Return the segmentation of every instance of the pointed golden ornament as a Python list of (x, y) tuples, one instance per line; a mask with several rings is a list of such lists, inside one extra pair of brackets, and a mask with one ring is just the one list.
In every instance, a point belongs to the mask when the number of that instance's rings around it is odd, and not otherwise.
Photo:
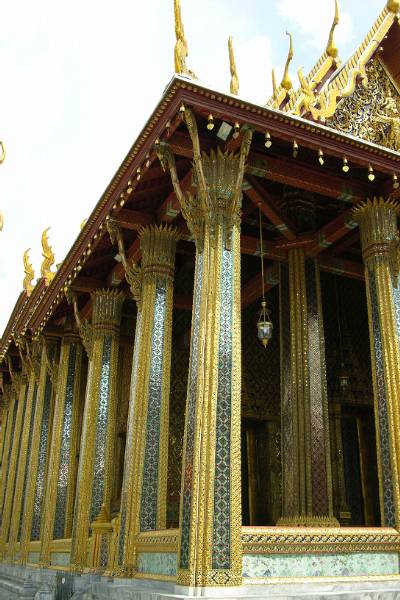
[(326, 51), (329, 56), (335, 59), (338, 57), (338, 49), (334, 41), (334, 33), (336, 28), (339, 24), (339, 9), (338, 0), (335, 0), (335, 14), (333, 23), (330, 32), (327, 46)]
[(275, 70), (273, 67), (272, 72), (272, 82), (273, 94), (273, 98), (276, 99), (277, 95), (277, 87)]
[(52, 267), (55, 261), (55, 257), (51, 247), (50, 247), (48, 239), (48, 234), (50, 227), (43, 231), (41, 239), (42, 249), (42, 255), (44, 259), (41, 266), (41, 277), (45, 279), (47, 286), (51, 282), (55, 275), (55, 273), (51, 271), (51, 267)]
[(24, 253), (23, 258), (24, 270), (25, 276), (23, 282), (23, 288), (26, 293), (29, 296), (34, 288), (32, 284), (35, 275), (32, 265), (29, 261), (29, 253), (30, 249), (27, 249)]
[(183, 21), (182, 21), (180, 0), (174, 0), (175, 31), (176, 39), (174, 54), (175, 72), (178, 74), (183, 74), (191, 76), (192, 78), (196, 78), (195, 74), (189, 70), (186, 64), (186, 59), (188, 56), (188, 44), (185, 37)]
[(2, 213), (0, 210), (0, 231), (4, 230), (3, 229), (4, 223), (4, 218)]
[(396, 15), (400, 10), (400, 0), (388, 0), (387, 5), (387, 9), (391, 12), (395, 13)]
[(6, 155), (5, 147), (2, 141), (0, 141), (0, 164), (2, 164), (4, 162)]
[(228, 40), (229, 57), (231, 78), (230, 85), (230, 93), (234, 95), (238, 95), (239, 91), (239, 81), (234, 54), (233, 45), (233, 39), (231, 35)]
[(288, 92), (293, 88), (292, 83), (289, 74), (289, 68), (290, 64), (294, 57), (293, 42), (292, 33), (286, 32), (290, 39), (290, 43), (289, 50), (284, 72), (283, 78), (281, 84), (281, 86)]

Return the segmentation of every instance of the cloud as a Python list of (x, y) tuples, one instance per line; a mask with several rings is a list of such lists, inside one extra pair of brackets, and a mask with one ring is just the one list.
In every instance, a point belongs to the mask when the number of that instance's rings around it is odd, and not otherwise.
[[(334, 15), (334, 5), (333, 0), (296, 0), (280, 0), (277, 4), (278, 13), (288, 23), (288, 27), (292, 27), (295, 40), (300, 37), (310, 46), (318, 49), (322, 52), (326, 46)], [(353, 40), (354, 30), (353, 22), (350, 14), (346, 10), (341, 10), (340, 19), (340, 24), (336, 30), (335, 39), (340, 51), (340, 46), (346, 45)]]

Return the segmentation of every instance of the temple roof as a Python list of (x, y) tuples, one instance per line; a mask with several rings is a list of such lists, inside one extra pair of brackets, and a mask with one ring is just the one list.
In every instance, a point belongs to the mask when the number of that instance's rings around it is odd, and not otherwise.
[(365, 69), (367, 64), (377, 52), (382, 55), (381, 58), (394, 82), (398, 82), (400, 73), (398, 56), (399, 50), (400, 37), (398, 12), (399, 8), (398, 3), (389, 1), (375, 21), (360, 45), (345, 63), (341, 64), (336, 52), (332, 52), (328, 44), (327, 48), (298, 88), (286, 90), (281, 84), (268, 101), (268, 106), (278, 108), (288, 113), (305, 116), (310, 119), (323, 122), (334, 115), (338, 105), (341, 100), (352, 95), (358, 82), (364, 83), (367, 78)]
[[(232, 50), (231, 59), (232, 93), (222, 93), (211, 89), (194, 79), (184, 60), (175, 59), (186, 74), (175, 75), (166, 88), (158, 104), (97, 204), (53, 278), (40, 277), (32, 291), (27, 287), (18, 299), (0, 342), (0, 364), (10, 351), (17, 356), (16, 345), (22, 336), (36, 337), (45, 330), (60, 334), (65, 317), (72, 312), (64, 294), (71, 288), (79, 295), (79, 309), (82, 318), (91, 316), (91, 291), (103, 287), (125, 287), (123, 266), (115, 260), (116, 251), (107, 233), (107, 222), (114, 218), (122, 229), (127, 257), (140, 262), (139, 229), (146, 224), (172, 222), (180, 229), (182, 239), (177, 246), (181, 256), (194, 255), (194, 244), (181, 213), (178, 200), (173, 190), (169, 174), (164, 172), (157, 158), (155, 147), (157, 141), (168, 142), (177, 159), (178, 176), (184, 192), (192, 188), (191, 168), (193, 149), (182, 115), (185, 106), (191, 107), (197, 119), (202, 150), (208, 152), (212, 149), (234, 152), (239, 148), (244, 129), (251, 127), (254, 132), (244, 187), (242, 239), (243, 268), (242, 305), (257, 300), (260, 286), (259, 263), (255, 259), (260, 253), (257, 221), (252, 214), (260, 206), (265, 216), (268, 239), (263, 245), (267, 263), (267, 284), (277, 284), (277, 264), (286, 258), (286, 249), (294, 244), (306, 246), (308, 255), (317, 258), (322, 269), (363, 280), (363, 268), (358, 234), (351, 216), (352, 206), (372, 196), (397, 196), (397, 175), (400, 171), (400, 154), (392, 149), (323, 124), (325, 116), (313, 121), (312, 111), (330, 110), (344, 99), (350, 88), (363, 81), (366, 66), (381, 45), (383, 49), (379, 56), (395, 85), (399, 74), (394, 56), (400, 46), (400, 31), (395, 14), (385, 7), (360, 47), (348, 61), (338, 68), (335, 52), (326, 51), (309, 74), (305, 86), (289, 95), (289, 101), (278, 108), (251, 103), (237, 96), (237, 73)], [(315, 213), (315, 227), (309, 231), (300, 230), (291, 220), (281, 201), (286, 193), (295, 194), (300, 191)], [(304, 106), (304, 89), (308, 86), (322, 95), (307, 114)], [(179, 289), (174, 303), (179, 310), (191, 310), (191, 295), (179, 294)]]

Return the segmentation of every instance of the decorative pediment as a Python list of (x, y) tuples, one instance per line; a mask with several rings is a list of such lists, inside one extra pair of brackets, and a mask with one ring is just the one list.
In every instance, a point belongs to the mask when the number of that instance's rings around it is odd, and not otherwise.
[(400, 96), (396, 88), (379, 59), (375, 59), (366, 66), (367, 81), (358, 83), (352, 95), (341, 100), (338, 105), (334, 116), (326, 121), (326, 125), (332, 128), (352, 135), (360, 139), (378, 144), (396, 151), (400, 151)]

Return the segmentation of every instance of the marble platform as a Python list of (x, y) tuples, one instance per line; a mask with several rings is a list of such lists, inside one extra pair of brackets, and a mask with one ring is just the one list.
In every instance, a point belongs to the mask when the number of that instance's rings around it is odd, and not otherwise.
[(207, 600), (240, 600), (244, 599), (265, 600), (271, 599), (290, 600), (301, 598), (309, 600), (400, 600), (400, 577), (373, 577), (366, 579), (349, 578), (335, 579), (319, 578), (307, 581), (299, 579), (289, 583), (283, 583), (272, 580), (268, 583), (246, 585), (236, 588), (209, 588), (197, 589), (179, 588), (173, 582), (142, 579), (131, 580), (102, 577), (95, 575), (79, 575), (51, 569), (43, 569), (13, 565), (0, 564), (0, 600), (181, 600), (198, 597)]

